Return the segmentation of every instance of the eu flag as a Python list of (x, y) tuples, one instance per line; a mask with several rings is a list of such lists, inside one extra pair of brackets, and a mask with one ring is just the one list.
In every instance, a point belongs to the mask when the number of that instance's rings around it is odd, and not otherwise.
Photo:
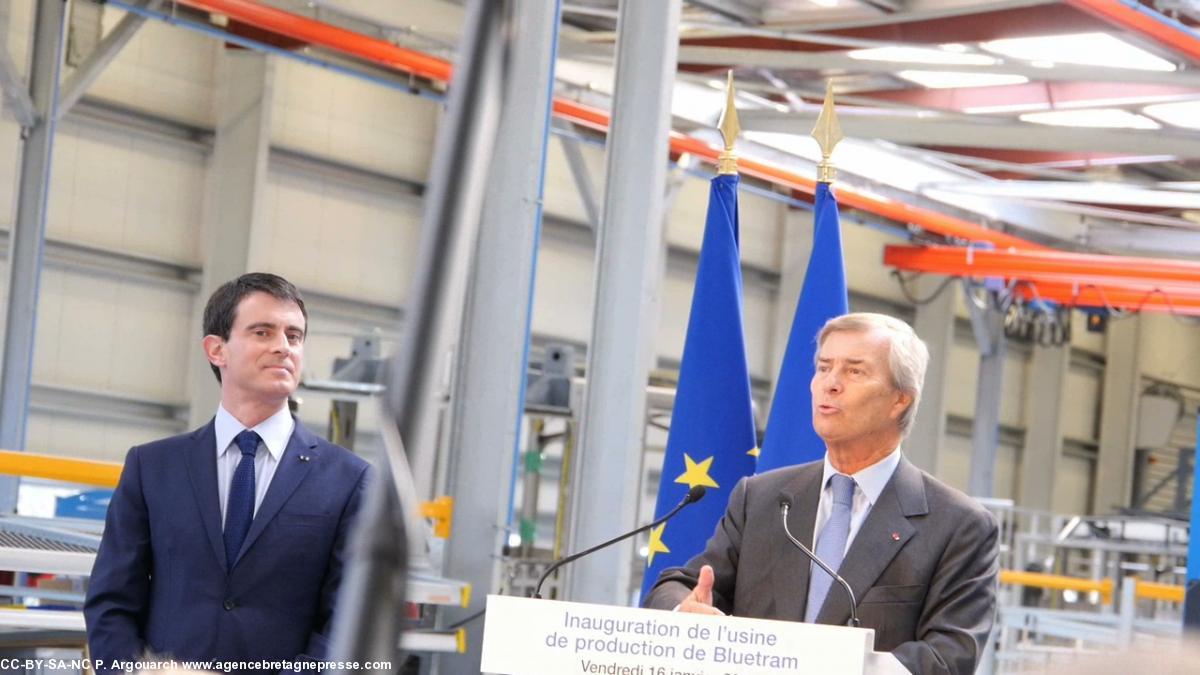
[(758, 473), (785, 466), (821, 459), (825, 451), (824, 441), (813, 430), (810, 383), (815, 372), (816, 337), (827, 320), (848, 313), (848, 297), (842, 249), (837, 201), (827, 183), (818, 183), (815, 197), (813, 246), (783, 360), (780, 369), (757, 468)]
[(655, 512), (657, 519), (676, 506), (693, 486), (702, 485), (709, 489), (706, 497), (651, 532), (643, 596), (665, 568), (680, 566), (702, 551), (726, 507), (729, 494), (739, 479), (753, 472), (756, 436), (751, 403), (751, 392), (742, 321), (742, 287), (738, 242), (737, 175), (720, 175), (711, 180), (708, 212), (660, 484)]

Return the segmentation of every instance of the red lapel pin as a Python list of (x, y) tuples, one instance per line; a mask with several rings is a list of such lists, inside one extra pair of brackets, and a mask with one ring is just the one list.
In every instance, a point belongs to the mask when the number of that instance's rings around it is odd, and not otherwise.
[(897, 532), (893, 532), (891, 536), (894, 541), (900, 541), (900, 534)]

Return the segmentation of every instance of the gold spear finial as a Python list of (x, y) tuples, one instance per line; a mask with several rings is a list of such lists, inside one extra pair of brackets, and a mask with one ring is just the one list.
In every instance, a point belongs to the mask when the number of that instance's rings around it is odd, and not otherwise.
[(843, 137), (836, 115), (833, 99), (833, 86), (832, 79), (828, 80), (823, 106), (811, 135), (816, 139), (821, 151), (822, 159), (818, 166), (818, 181), (829, 184), (833, 182), (837, 172), (830, 160), (831, 155), (836, 145)]
[(718, 174), (723, 175), (734, 175), (738, 174), (737, 157), (733, 151), (735, 142), (740, 130), (735, 102), (735, 95), (732, 70), (728, 71), (726, 91), (727, 95), (726, 105), (718, 124), (724, 140), (724, 149), (718, 159)]

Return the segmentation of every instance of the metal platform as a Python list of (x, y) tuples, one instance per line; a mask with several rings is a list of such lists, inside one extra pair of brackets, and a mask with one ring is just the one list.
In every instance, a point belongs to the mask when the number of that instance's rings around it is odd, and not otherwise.
[(25, 572), (83, 576), (89, 575), (100, 540), (98, 529), (99, 522), (69, 519), (45, 519), (14, 516), (0, 516), (0, 569)]
[[(24, 572), (86, 577), (90, 574), (100, 542), (99, 522), (57, 518), (53, 519), (39, 519), (24, 517), (0, 516), (0, 569)], [(469, 603), (471, 588), (469, 583), (441, 578), (430, 571), (417, 569), (409, 573), (406, 596), (410, 602), (425, 604), (466, 607)]]

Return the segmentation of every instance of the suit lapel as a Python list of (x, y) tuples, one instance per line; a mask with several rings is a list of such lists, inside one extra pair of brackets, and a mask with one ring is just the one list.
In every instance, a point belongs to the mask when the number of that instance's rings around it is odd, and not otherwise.
[[(858, 531), (845, 557), (839, 573), (853, 589), (855, 597), (859, 602), (908, 541), (916, 533), (916, 529), (909, 521), (909, 517), (928, 514), (923, 480), (919, 470), (902, 457), (894, 474)], [(843, 625), (850, 619), (849, 600), (843, 590), (832, 587), (817, 618), (817, 623)]]
[(203, 525), (216, 558), (223, 570), (226, 566), (217, 474), (216, 442), (214, 424), (212, 420), (206, 425), (192, 433), (192, 442), (185, 452), (188, 473)]
[[(809, 560), (786, 538), (786, 534), (780, 530), (777, 539), (777, 563), (774, 568), (776, 595), (776, 618), (787, 620), (801, 620), (804, 616), (810, 572)], [(788, 517), (789, 530), (799, 541), (807, 546), (811, 544), (820, 494), (820, 482), (823, 466), (819, 461), (802, 467), (799, 473), (785, 490), (791, 497), (793, 505)]]
[(309, 432), (296, 419), (294, 431), (280, 460), (262, 503), (256, 513), (238, 556), (237, 560), (241, 559), (290, 497), (319, 459), (317, 448), (317, 438)]

